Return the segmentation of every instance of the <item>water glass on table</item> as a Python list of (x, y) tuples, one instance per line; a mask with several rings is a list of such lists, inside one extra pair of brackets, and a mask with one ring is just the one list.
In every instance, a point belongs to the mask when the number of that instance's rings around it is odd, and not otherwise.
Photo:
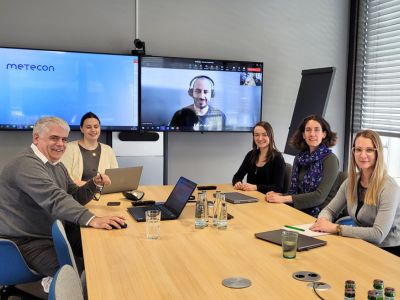
[(147, 239), (158, 239), (160, 236), (160, 231), (161, 211), (159, 210), (147, 210), (145, 214), (146, 216), (146, 235)]
[(283, 257), (287, 259), (294, 259), (296, 256), (297, 247), (298, 233), (293, 231), (284, 231), (286, 230), (282, 231), (282, 243)]

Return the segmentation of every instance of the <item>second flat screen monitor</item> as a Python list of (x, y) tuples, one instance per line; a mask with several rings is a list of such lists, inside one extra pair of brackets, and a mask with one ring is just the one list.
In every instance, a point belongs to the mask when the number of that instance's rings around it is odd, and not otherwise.
[(144, 56), (141, 60), (141, 130), (150, 131), (249, 131), (261, 119), (262, 97), (263, 63), (257, 62), (222, 61), (222, 60)]

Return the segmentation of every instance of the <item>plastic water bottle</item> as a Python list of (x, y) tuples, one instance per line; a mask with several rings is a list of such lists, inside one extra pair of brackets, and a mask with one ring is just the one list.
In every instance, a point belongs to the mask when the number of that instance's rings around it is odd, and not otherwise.
[(220, 206), (220, 197), (221, 193), (220, 191), (216, 191), (215, 199), (214, 201), (212, 217), (213, 221), (213, 226), (217, 227), (218, 223), (219, 214)]
[(220, 198), (220, 208), (218, 221), (217, 226), (218, 229), (222, 230), (226, 230), (227, 228), (227, 205), (225, 199), (225, 194), (223, 193), (221, 193)]
[(203, 198), (204, 198), (203, 193), (199, 192), (198, 195), (196, 203), (195, 212), (195, 228), (198, 229), (202, 229), (206, 227), (206, 223), (205, 214), (206, 208), (204, 205), (205, 203)]
[(204, 208), (204, 212), (205, 226), (208, 226), (209, 216), (209, 211), (208, 202), (207, 198), (206, 191), (202, 191), (203, 203)]

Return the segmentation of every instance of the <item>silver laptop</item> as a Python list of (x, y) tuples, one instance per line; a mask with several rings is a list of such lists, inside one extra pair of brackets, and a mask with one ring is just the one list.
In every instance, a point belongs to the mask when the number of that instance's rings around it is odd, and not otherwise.
[(249, 196), (238, 192), (229, 192), (224, 194), (227, 202), (235, 204), (240, 204), (247, 203), (258, 202), (258, 199), (254, 197)]
[(111, 181), (111, 184), (103, 188), (102, 194), (121, 192), (125, 191), (134, 190), (138, 188), (140, 180), (143, 167), (139, 166), (137, 167), (118, 168), (110, 169), (106, 169), (105, 174), (109, 176)]

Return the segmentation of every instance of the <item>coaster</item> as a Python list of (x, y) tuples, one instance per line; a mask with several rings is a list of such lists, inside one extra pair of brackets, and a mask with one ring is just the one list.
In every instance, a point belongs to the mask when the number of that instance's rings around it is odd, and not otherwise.
[(240, 277), (231, 277), (223, 280), (222, 283), (225, 287), (233, 288), (237, 289), (246, 288), (251, 286), (251, 281), (248, 279)]

